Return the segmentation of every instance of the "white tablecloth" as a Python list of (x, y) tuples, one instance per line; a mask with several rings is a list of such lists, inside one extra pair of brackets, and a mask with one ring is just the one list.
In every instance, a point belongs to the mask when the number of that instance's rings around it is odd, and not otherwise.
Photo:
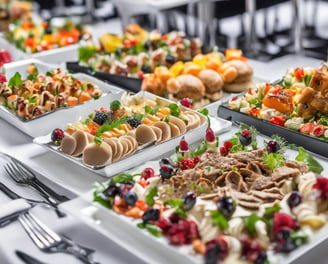
[[(105, 181), (106, 179), (78, 166), (59, 156), (32, 142), (32, 138), (24, 134), (0, 118), (0, 150), (14, 156), (23, 162), (30, 166), (43, 175), (42, 179), (72, 197), (82, 194), (90, 190), (94, 181)], [(95, 259), (102, 263), (142, 263), (143, 261), (139, 259), (124, 249), (121, 248), (108, 238), (90, 228), (79, 219), (69, 215), (66, 218), (58, 219), (54, 212), (50, 209), (39, 206), (32, 210), (39, 218), (57, 231), (65, 234), (80, 243), (95, 249)], [(46, 254), (37, 249), (27, 236), (18, 222), (16, 222), (7, 227), (0, 229), (0, 249), (1, 263), (21, 263), (14, 253), (14, 249), (20, 249), (33, 255), (45, 262), (50, 263), (81, 263), (70, 256), (63, 254)], [(271, 63), (250, 62), (259, 78), (268, 79), (272, 80), (281, 76), (285, 72), (280, 72), (288, 67), (305, 66), (319, 67), (320, 61), (302, 58), (296, 59), (290, 56), (280, 60), (276, 60)], [(300, 259), (297, 263), (326, 263), (324, 246), (328, 245), (324, 243)], [(0, 171), (0, 180), (20, 194), (35, 198), (40, 198), (34, 192), (27, 187), (21, 187), (13, 183), (8, 177), (1, 166)], [(0, 191), (0, 201), (5, 202), (10, 200)], [(327, 167), (327, 159), (323, 162)], [(67, 189), (67, 191), (61, 189), (61, 186)], [(325, 173), (328, 174), (326, 168)]]

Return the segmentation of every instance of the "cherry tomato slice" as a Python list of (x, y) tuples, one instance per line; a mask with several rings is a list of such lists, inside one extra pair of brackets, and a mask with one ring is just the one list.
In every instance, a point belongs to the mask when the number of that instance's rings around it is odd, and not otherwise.
[(300, 132), (303, 133), (308, 134), (312, 132), (314, 127), (315, 127), (315, 124), (311, 122), (312, 123), (306, 123), (300, 128)]
[(279, 126), (284, 126), (286, 119), (284, 116), (276, 116), (272, 117), (269, 121), (269, 122)]
[(316, 125), (313, 129), (311, 133), (312, 134), (317, 137), (322, 136), (325, 132), (325, 127), (322, 125)]
[(294, 74), (297, 79), (303, 79), (305, 74), (304, 73), (304, 69), (302, 68), (296, 68)]

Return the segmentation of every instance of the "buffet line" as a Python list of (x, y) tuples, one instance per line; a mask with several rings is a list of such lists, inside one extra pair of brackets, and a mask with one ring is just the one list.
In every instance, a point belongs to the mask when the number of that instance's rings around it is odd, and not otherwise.
[[(266, 77), (256, 73), (271, 65), (244, 58), (242, 50), (208, 47), (197, 38), (188, 38), (184, 32), (161, 33), (156, 30), (148, 31), (137, 25), (128, 25), (121, 35), (106, 33), (96, 40), (88, 28), (68, 20), (59, 26), (27, 16), (15, 20), (0, 39), (0, 90), (1, 144), (1, 189), (11, 200), (2, 204), (0, 222), (3, 232), (12, 225), (21, 224), (35, 244), (34, 255), (47, 259), (47, 252), (64, 252), (85, 263), (104, 263), (114, 257), (99, 253), (97, 237), (101, 236), (104, 242), (121, 249), (115, 255), (122, 264), (134, 258), (136, 263), (186, 263), (290, 263), (300, 259), (327, 238), (328, 202), (327, 157), (328, 123), (328, 64), (323, 62), (313, 65), (278, 66), (282, 73), (277, 80), (268, 69)], [(33, 214), (35, 209), (44, 217), (51, 212), (53, 218), (64, 227), (66, 218), (83, 223), (86, 234), (94, 231), (92, 244), (87, 238), (78, 242), (45, 228)], [(22, 183), (32, 186), (39, 194), (30, 199), (20, 195)], [(48, 260), (62, 260), (66, 257), (52, 253)], [(9, 262), (14, 260), (12, 249), (7, 255)], [(20, 257), (25, 254), (15, 252)]]

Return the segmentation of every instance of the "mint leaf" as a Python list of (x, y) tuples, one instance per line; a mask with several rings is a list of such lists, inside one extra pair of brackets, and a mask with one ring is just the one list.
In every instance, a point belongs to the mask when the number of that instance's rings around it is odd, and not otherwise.
[(152, 189), (150, 189), (145, 198), (146, 204), (150, 206), (153, 206), (155, 202), (154, 197), (156, 197), (158, 194), (157, 186), (153, 187)]
[(180, 110), (177, 104), (173, 103), (172, 103), (168, 105), (168, 107), (170, 110), (171, 115), (178, 117), (180, 116)]
[(263, 218), (264, 218), (268, 219), (273, 218), (273, 217), (275, 213), (280, 211), (281, 209), (280, 205), (278, 204), (274, 205), (276, 206), (266, 208), (264, 213)]
[(213, 225), (219, 226), (220, 230), (224, 231), (225, 230), (229, 227), (229, 224), (226, 218), (223, 214), (222, 212), (218, 211), (211, 211), (210, 213), (210, 217), (211, 215)]
[(292, 240), (294, 241), (297, 246), (299, 246), (308, 242), (309, 238), (307, 234), (303, 231), (301, 229), (299, 230), (292, 230), (290, 235)]
[(207, 145), (205, 141), (202, 141), (195, 150), (191, 152), (191, 158), (194, 158), (195, 156), (199, 156), (203, 154), (206, 150), (207, 149)]
[(93, 201), (97, 202), (103, 206), (110, 209), (112, 208), (112, 199), (105, 197), (103, 193), (106, 188), (107, 188), (105, 184), (97, 182), (95, 182), (94, 185), (93, 197)]
[(249, 234), (253, 237), (257, 236), (256, 235), (256, 230), (255, 226), (257, 221), (261, 220), (262, 219), (258, 216), (254, 214), (251, 214), (251, 215), (244, 218), (243, 219), (245, 226)]
[(147, 230), (149, 233), (156, 237), (160, 237), (163, 236), (162, 231), (158, 226), (152, 224), (146, 223), (138, 223), (137, 226), (138, 228)]
[(19, 72), (17, 72), (14, 74), (15, 75), (11, 77), (8, 82), (8, 86), (11, 90), (12, 89), (15, 87), (19, 88), (19, 87), (23, 82), (21, 75)]
[(168, 205), (172, 207), (179, 207), (183, 206), (183, 201), (180, 199), (170, 199), (165, 201), (164, 200), (164, 205)]
[(298, 150), (298, 154), (295, 159), (298, 161), (303, 162), (309, 167), (309, 170), (315, 173), (320, 174), (323, 170), (323, 168), (319, 162), (317, 161), (310, 155), (306, 151), (303, 147), (299, 147)]
[(111, 179), (110, 184), (117, 183), (122, 183), (135, 182), (134, 180), (134, 176), (138, 175), (136, 174), (124, 173), (120, 173), (122, 174), (119, 174), (115, 176)]

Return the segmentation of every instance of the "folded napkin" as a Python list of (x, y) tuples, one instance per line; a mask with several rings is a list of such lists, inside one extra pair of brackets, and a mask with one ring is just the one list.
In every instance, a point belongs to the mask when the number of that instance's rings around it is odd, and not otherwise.
[(26, 200), (22, 199), (17, 199), (13, 200), (0, 206), (0, 223), (10, 220), (16, 217), (20, 214), (27, 211), (31, 208), (31, 206)]

